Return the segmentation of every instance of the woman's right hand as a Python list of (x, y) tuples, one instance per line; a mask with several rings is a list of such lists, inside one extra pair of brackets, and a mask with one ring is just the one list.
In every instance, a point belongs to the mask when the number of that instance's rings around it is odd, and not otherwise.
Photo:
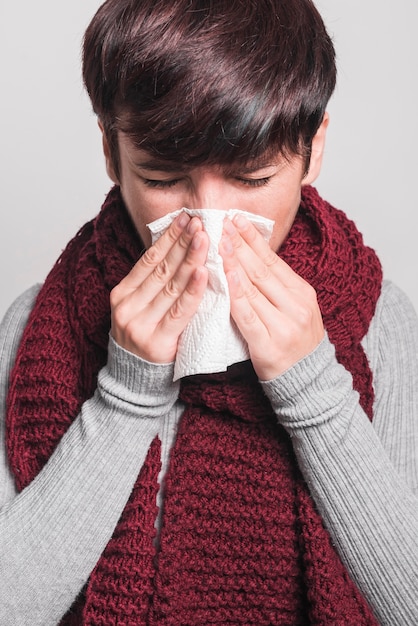
[(199, 218), (189, 216), (183, 212), (175, 219), (167, 230), (143, 255), (130, 272), (112, 291), (110, 297), (112, 319), (111, 333), (115, 341), (122, 347), (148, 361), (156, 363), (168, 363), (175, 360), (179, 337), (197, 310), (207, 285), (208, 275), (205, 265), (209, 244), (208, 236), (203, 230), (202, 224)]

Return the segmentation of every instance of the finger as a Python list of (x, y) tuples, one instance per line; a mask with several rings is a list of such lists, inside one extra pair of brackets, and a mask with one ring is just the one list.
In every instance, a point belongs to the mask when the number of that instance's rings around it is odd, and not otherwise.
[[(131, 296), (136, 294), (141, 301), (143, 306), (147, 305), (173, 276), (184, 259), (196, 233), (202, 230), (202, 224), (198, 218), (190, 219), (188, 215), (184, 213), (177, 217), (167, 231), (160, 237), (156, 243), (147, 250), (131, 271), (112, 292), (112, 306), (116, 306)], [(180, 220), (181, 215), (185, 215), (185, 221)]]
[[(230, 238), (226, 236), (222, 239), (220, 250), (224, 260), (225, 273), (234, 272), (239, 279), (242, 292), (239, 297), (246, 297), (254, 313), (271, 333), (278, 324), (278, 314), (284, 315), (287, 319), (286, 324), (288, 328), (300, 327), (301, 330), (322, 324), (322, 320), (319, 309), (315, 290), (305, 281), (301, 278), (293, 281), (291, 289), (287, 286), (255, 255), (251, 258), (249, 266), (243, 267)], [(241, 315), (242, 309), (234, 308), (233, 297), (231, 293), (231, 312), (238, 325), (241, 321), (235, 317)], [(245, 241), (238, 249), (244, 248), (244, 259), (246, 260), (254, 253), (250, 248), (246, 249)]]
[(205, 232), (196, 232), (185, 261), (179, 268), (176, 276), (152, 299), (146, 300), (147, 291), (142, 284), (121, 301), (112, 311), (112, 334), (115, 340), (126, 349), (152, 362), (171, 362), (174, 358), (177, 350), (178, 338), (198, 308), (208, 281), (208, 271), (203, 265), (206, 259), (209, 242)]
[[(232, 291), (230, 290), (231, 314), (241, 330), (245, 329), (245, 332), (250, 334), (252, 342), (254, 339), (254, 333), (258, 331), (269, 334), (269, 328), (274, 327), (277, 323), (278, 315), (283, 313), (283, 309), (276, 303), (277, 298), (275, 292), (279, 289), (285, 293), (284, 289), (280, 286), (274, 285), (270, 288), (267, 284), (264, 292), (259, 289), (258, 285), (251, 281), (243, 268), (237, 263), (233, 270), (231, 265), (231, 269), (226, 269), (226, 274), (232, 281)], [(285, 314), (290, 314), (287, 310)]]
[[(165, 243), (163, 247), (158, 246), (159, 240), (151, 248), (156, 258), (161, 254), (161, 250), (168, 248), (168, 255), (162, 258), (158, 264), (151, 268), (147, 268), (142, 258), (131, 271), (112, 291), (110, 295), (110, 301), (112, 313), (112, 326), (115, 332), (120, 328), (125, 328), (132, 320), (148, 309), (156, 296), (170, 280), (187, 254), (188, 249), (197, 231), (202, 228), (199, 219), (190, 220), (185, 213), (187, 220), (183, 221), (176, 219), (172, 226), (170, 236), (165, 237), (165, 233), (160, 239), (165, 238)], [(151, 315), (155, 324), (160, 320), (157, 316)], [(196, 265), (203, 264), (201, 260), (197, 258)], [(167, 241), (171, 241), (171, 247), (167, 246)], [(183, 226), (187, 221), (187, 227)], [(164, 314), (165, 308), (160, 314)]]
[(126, 277), (121, 282), (122, 287), (127, 290), (134, 289), (146, 279), (155, 269), (159, 264), (163, 263), (167, 255), (173, 247), (180, 242), (180, 248), (186, 250), (193, 236), (195, 231), (187, 231), (190, 227), (191, 219), (184, 211), (176, 217), (162, 236), (149, 248), (143, 254)]
[[(239, 257), (245, 265), (249, 266), (254, 264), (254, 257), (267, 267), (279, 278), (284, 285), (291, 288), (299, 286), (300, 278), (285, 261), (282, 260), (275, 251), (271, 249), (268, 243), (255, 226), (244, 215), (236, 215), (232, 223), (226, 225), (229, 230), (227, 231), (233, 239)], [(244, 246), (240, 251), (240, 242), (238, 236), (247, 244), (248, 248)], [(249, 249), (253, 252), (255, 257), (249, 254)]]
[(174, 300), (160, 323), (160, 327), (163, 335), (179, 337), (197, 311), (198, 308), (208, 284), (208, 269), (204, 266), (199, 266), (194, 269), (185, 287), (180, 296)]
[(186, 263), (186, 266), (204, 264), (206, 257), (204, 246), (207, 236), (203, 231), (202, 221), (198, 217), (193, 217), (189, 222), (186, 228), (169, 250), (167, 254), (148, 276), (144, 284), (147, 288), (153, 286), (156, 294), (166, 286), (180, 268)]
[(173, 266), (170, 255), (176, 255), (172, 248), (167, 256), (141, 284), (130, 290), (120, 302), (113, 307), (113, 317), (118, 325), (124, 326), (131, 321), (133, 317), (140, 315), (152, 326), (157, 326), (173, 304), (181, 295), (185, 289), (195, 269), (205, 264), (209, 245), (208, 235), (199, 229), (193, 237), (188, 248), (184, 253), (186, 257), (181, 258), (177, 268)]
[[(194, 285), (193, 276), (196, 270), (200, 270), (205, 265), (209, 246), (209, 239), (206, 233), (202, 231), (197, 231), (194, 236), (187, 251), (186, 256), (179, 265), (176, 272), (171, 276), (169, 280), (162, 285), (149, 305), (152, 309), (156, 319), (160, 319), (173, 307), (177, 300), (181, 299), (185, 291), (189, 293), (192, 285)], [(153, 281), (153, 275), (151, 275), (147, 282)]]
[(246, 289), (243, 284), (244, 275), (239, 269), (227, 271), (226, 275), (229, 289), (231, 306), (231, 315), (238, 327), (242, 335), (249, 345), (262, 345), (268, 338), (268, 328), (258, 313), (254, 303), (261, 295), (253, 286), (252, 290)]
[(242, 286), (246, 293), (251, 294), (253, 290), (257, 290), (261, 294), (276, 308), (289, 308), (289, 289), (272, 272), (238, 234), (236, 234), (236, 238), (224, 235), (222, 239), (219, 251), (223, 258), (225, 274), (232, 271), (238, 273)]
[(182, 294), (165, 313), (163, 317), (156, 324), (146, 317), (146, 322), (144, 326), (144, 315), (139, 315), (131, 320), (130, 326), (132, 330), (129, 338), (128, 349), (151, 362), (158, 363), (166, 363), (174, 361), (177, 351), (179, 337), (197, 310), (207, 286), (208, 274), (206, 267), (196, 267), (193, 272)]
[(250, 287), (245, 286), (246, 276), (242, 270), (227, 272), (231, 303), (231, 314), (243, 336), (247, 341), (251, 359), (256, 372), (261, 380), (270, 380), (283, 372), (314, 349), (320, 342), (324, 335), (324, 331), (321, 315), (316, 315), (312, 308), (301, 307), (297, 315), (289, 315), (272, 306), (254, 285)]

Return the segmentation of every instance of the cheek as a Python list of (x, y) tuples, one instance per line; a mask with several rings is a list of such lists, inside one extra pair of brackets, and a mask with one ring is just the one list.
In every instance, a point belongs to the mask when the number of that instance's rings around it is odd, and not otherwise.
[(152, 242), (151, 240), (151, 236), (150, 232), (146, 226), (149, 223), (153, 220), (148, 220), (144, 221), (137, 216), (131, 216), (133, 221), (137, 232), (139, 235), (145, 247), (145, 248), (149, 248)]
[(282, 225), (277, 226), (276, 222), (269, 244), (272, 250), (277, 252), (286, 238), (290, 228), (283, 229)]
[(270, 240), (270, 246), (274, 251), (278, 250), (288, 235), (297, 213), (300, 203), (300, 195), (299, 193), (292, 203), (287, 202), (283, 202), (276, 212), (275, 216), (268, 216), (275, 220), (272, 236)]
[(121, 185), (121, 194), (128, 212), (134, 225), (136, 230), (147, 249), (151, 244), (151, 236), (146, 224), (150, 223), (154, 219), (152, 210), (144, 201), (143, 195), (137, 192), (134, 188)]

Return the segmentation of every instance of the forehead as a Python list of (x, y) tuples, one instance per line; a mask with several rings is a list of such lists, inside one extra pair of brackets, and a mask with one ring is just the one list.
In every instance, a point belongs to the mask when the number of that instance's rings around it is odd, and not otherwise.
[(148, 171), (176, 172), (189, 170), (197, 166), (207, 166), (218, 167), (223, 170), (227, 169), (233, 170), (239, 167), (240, 171), (244, 173), (248, 173), (281, 163), (288, 160), (285, 156), (276, 149), (271, 149), (256, 157), (249, 156), (245, 159), (233, 160), (226, 162), (222, 162), (202, 161), (197, 164), (191, 163), (185, 163), (180, 159), (178, 160), (165, 158), (164, 155), (158, 155), (146, 150), (137, 147), (133, 139), (124, 134), (120, 133), (119, 139), (119, 143), (121, 154), (126, 156), (132, 165)]

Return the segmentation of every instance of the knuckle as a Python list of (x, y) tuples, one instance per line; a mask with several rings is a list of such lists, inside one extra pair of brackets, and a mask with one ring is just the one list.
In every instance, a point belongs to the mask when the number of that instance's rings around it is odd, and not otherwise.
[(304, 307), (299, 310), (298, 316), (299, 324), (304, 327), (309, 327), (312, 319), (312, 314), (310, 310)]
[(181, 249), (185, 251), (188, 250), (188, 249), (190, 245), (190, 236), (187, 236), (187, 233), (183, 233), (179, 239), (178, 240), (178, 244)]
[(259, 234), (256, 228), (249, 225), (248, 226), (245, 230), (245, 237), (247, 241), (250, 245), (254, 243), (256, 241)]
[(149, 247), (144, 253), (141, 258), (142, 262), (147, 266), (153, 266), (157, 265), (160, 261), (160, 255), (158, 249), (154, 246)]
[(246, 298), (250, 301), (255, 300), (258, 296), (259, 292), (255, 285), (251, 284), (245, 291), (244, 293)]
[(175, 228), (175, 224), (172, 224), (166, 231), (165, 235), (163, 236), (168, 239), (171, 244), (174, 244), (178, 238), (178, 233), (176, 229)]
[(121, 329), (125, 329), (129, 323), (130, 315), (130, 309), (125, 300), (121, 300), (115, 305), (112, 310), (112, 323)]
[(299, 289), (305, 299), (317, 298), (316, 297), (316, 292), (313, 286), (303, 278), (300, 276), (298, 276), (299, 282), (298, 290)]
[(245, 326), (251, 326), (255, 324), (257, 320), (257, 316), (254, 310), (250, 309), (244, 314), (243, 318), (243, 322)]
[(234, 249), (236, 250), (240, 250), (245, 244), (245, 243), (242, 237), (237, 233), (233, 234), (231, 237)]
[(155, 244), (157, 245), (159, 241), (165, 248), (173, 246), (178, 240), (180, 235), (180, 231), (176, 220), (174, 220), (159, 239)]
[(171, 278), (167, 283), (164, 289), (164, 294), (170, 298), (178, 298), (180, 294), (180, 291), (178, 286), (175, 280)]
[(269, 268), (278, 263), (278, 257), (277, 255), (273, 250), (269, 249), (269, 250), (264, 256), (262, 259), (263, 263)]
[(169, 276), (170, 276), (170, 272), (167, 260), (163, 259), (156, 265), (153, 273), (155, 278), (159, 281), (163, 282), (168, 280)]
[(121, 285), (116, 285), (110, 292), (109, 298), (110, 306), (112, 310), (116, 308), (121, 300), (122, 298), (122, 290), (120, 286)]
[(150, 347), (150, 333), (143, 330), (137, 320), (135, 318), (129, 320), (125, 325), (124, 331), (124, 335), (129, 345), (135, 346), (137, 351), (148, 351)]
[(264, 264), (259, 267), (259, 268), (255, 270), (253, 274), (253, 278), (255, 282), (263, 282), (267, 280), (271, 277), (271, 273), (267, 265), (268, 264)]
[(184, 311), (180, 301), (178, 299), (169, 310), (168, 314), (171, 321), (177, 322), (183, 318), (184, 316)]
[(308, 283), (305, 282), (303, 289), (304, 300), (312, 313), (318, 308), (318, 304), (317, 293), (315, 289)]
[(125, 335), (132, 341), (136, 344), (137, 332), (137, 324), (133, 321), (135, 320), (131, 319), (125, 322), (124, 329)]
[(301, 305), (295, 315), (295, 319), (297, 319), (298, 326), (305, 329), (311, 327), (313, 320), (314, 315), (312, 310), (310, 307), (302, 306)]
[(315, 289), (311, 285), (307, 283), (307, 295), (309, 300), (312, 304), (317, 305), (318, 302), (317, 297), (317, 293)]

